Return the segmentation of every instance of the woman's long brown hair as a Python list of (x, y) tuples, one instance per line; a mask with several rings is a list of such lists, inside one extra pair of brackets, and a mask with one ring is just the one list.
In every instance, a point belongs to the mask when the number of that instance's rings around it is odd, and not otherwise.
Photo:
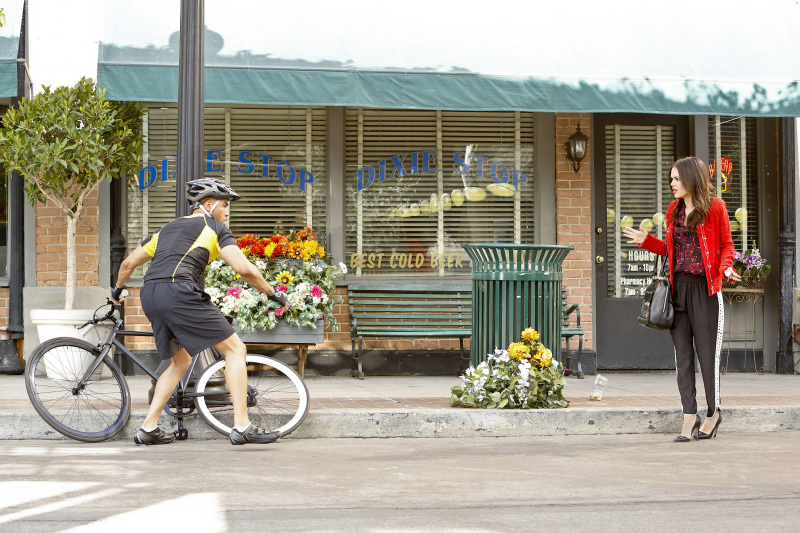
[[(680, 180), (692, 199), (694, 208), (691, 214), (685, 218), (684, 224), (689, 231), (695, 231), (696, 226), (703, 223), (710, 209), (711, 198), (715, 196), (715, 188), (711, 183), (707, 167), (701, 159), (693, 156), (677, 160), (670, 169), (670, 176), (673, 168), (677, 169)], [(671, 218), (673, 222), (677, 222), (679, 208), (672, 210)], [(683, 202), (682, 198), (679, 202)]]

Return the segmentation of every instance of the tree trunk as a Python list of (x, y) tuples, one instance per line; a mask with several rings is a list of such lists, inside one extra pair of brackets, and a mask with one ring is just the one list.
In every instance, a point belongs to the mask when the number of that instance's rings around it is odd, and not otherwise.
[(77, 219), (69, 214), (66, 218), (67, 222), (67, 260), (66, 283), (65, 309), (73, 309), (74, 305), (76, 288), (76, 272), (77, 268), (76, 261), (76, 235)]

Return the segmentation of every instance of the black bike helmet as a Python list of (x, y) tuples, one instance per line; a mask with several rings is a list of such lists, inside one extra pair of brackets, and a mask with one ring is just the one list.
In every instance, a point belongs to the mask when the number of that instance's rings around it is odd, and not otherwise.
[(202, 178), (187, 182), (185, 196), (189, 205), (197, 204), (202, 200), (206, 198), (211, 197), (218, 199), (226, 199), (232, 201), (239, 200), (241, 197), (228, 185), (224, 181), (213, 178)]

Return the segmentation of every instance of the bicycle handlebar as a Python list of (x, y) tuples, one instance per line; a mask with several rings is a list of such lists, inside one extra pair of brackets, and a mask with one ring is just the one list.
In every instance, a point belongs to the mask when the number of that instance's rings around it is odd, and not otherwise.
[[(116, 304), (108, 298), (107, 298), (106, 304), (102, 305), (95, 310), (95, 315), (93, 319), (88, 321), (76, 329), (80, 330), (91, 324), (95, 325), (100, 322), (114, 318), (114, 313)], [(104, 317), (97, 318), (96, 314), (99, 309), (107, 305), (111, 307)]]

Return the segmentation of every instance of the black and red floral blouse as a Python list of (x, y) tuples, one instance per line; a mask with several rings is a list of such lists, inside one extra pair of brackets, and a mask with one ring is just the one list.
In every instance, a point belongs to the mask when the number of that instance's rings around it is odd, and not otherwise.
[(674, 272), (679, 273), (700, 276), (705, 275), (698, 233), (687, 229), (685, 223), (685, 205), (681, 202), (679, 209), (677, 221), (674, 226)]

